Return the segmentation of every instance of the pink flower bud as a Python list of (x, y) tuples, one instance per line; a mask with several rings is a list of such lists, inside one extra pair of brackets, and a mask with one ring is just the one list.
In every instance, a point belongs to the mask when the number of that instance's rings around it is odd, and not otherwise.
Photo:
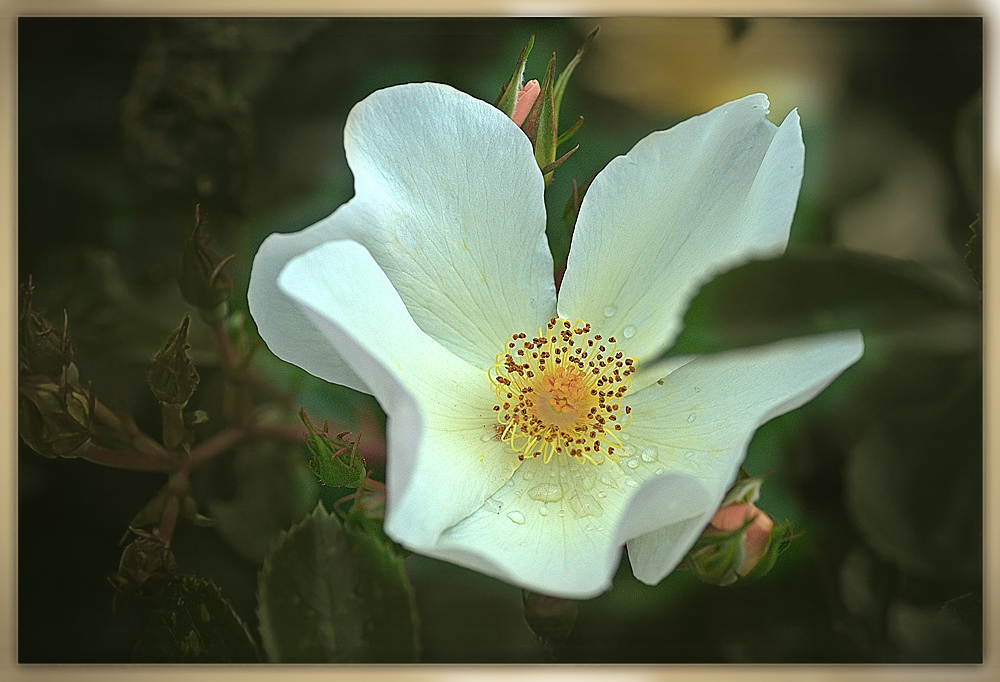
[(521, 87), (518, 92), (515, 107), (511, 117), (515, 124), (519, 126), (523, 123), (540, 93), (540, 86), (538, 80), (530, 80)]
[(713, 530), (720, 533), (731, 532), (740, 528), (749, 519), (753, 520), (743, 533), (743, 558), (736, 570), (737, 574), (741, 576), (747, 575), (760, 561), (767, 551), (773, 526), (773, 520), (764, 512), (751, 503), (735, 503), (720, 508), (714, 515), (706, 532), (711, 534)]

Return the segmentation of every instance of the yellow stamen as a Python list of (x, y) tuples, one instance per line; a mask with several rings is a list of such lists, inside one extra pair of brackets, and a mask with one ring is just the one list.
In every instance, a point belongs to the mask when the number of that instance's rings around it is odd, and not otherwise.
[(598, 463), (600, 455), (620, 462), (615, 450), (623, 446), (617, 434), (630, 423), (630, 407), (621, 408), (621, 402), (640, 363), (634, 358), (625, 358), (616, 348), (616, 338), (610, 337), (606, 340), (599, 334), (590, 335), (591, 326), (579, 320), (575, 325), (562, 318), (551, 318), (546, 328), (539, 328), (537, 337), (529, 339), (525, 333), (513, 334), (488, 374), (496, 390), (497, 404), (494, 409), (498, 414), (497, 438), (510, 443), (520, 459), (541, 456), (546, 463), (557, 453)]

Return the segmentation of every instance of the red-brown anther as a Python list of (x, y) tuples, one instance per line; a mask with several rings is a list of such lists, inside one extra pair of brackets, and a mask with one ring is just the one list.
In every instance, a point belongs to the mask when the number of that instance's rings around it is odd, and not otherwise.
[(512, 334), (504, 352), (498, 355), (489, 375), (497, 391), (498, 438), (511, 444), (520, 459), (542, 456), (547, 463), (556, 452), (597, 462), (590, 453), (599, 453), (619, 462), (615, 449), (622, 446), (616, 432), (628, 424), (611, 424), (638, 366), (637, 359), (624, 357), (615, 347), (616, 337), (609, 337), (603, 344), (599, 333), (588, 339), (592, 327), (580, 321), (574, 325), (565, 319), (551, 318), (545, 328), (538, 331), (538, 336), (530, 339), (523, 333)]

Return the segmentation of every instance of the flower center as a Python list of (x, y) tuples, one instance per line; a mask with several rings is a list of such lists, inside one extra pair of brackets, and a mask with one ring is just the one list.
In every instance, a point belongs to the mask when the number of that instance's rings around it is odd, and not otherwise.
[(542, 457), (546, 463), (557, 453), (584, 458), (594, 463), (600, 463), (600, 454), (619, 462), (615, 449), (623, 446), (616, 433), (628, 425), (630, 408), (620, 404), (638, 367), (638, 359), (625, 357), (616, 348), (616, 338), (610, 337), (605, 341), (600, 334), (591, 335), (591, 326), (579, 320), (575, 325), (562, 318), (551, 318), (545, 328), (539, 328), (537, 336), (529, 339), (525, 333), (515, 333), (488, 372), (497, 394), (498, 438), (509, 443), (522, 461), (527, 457)]

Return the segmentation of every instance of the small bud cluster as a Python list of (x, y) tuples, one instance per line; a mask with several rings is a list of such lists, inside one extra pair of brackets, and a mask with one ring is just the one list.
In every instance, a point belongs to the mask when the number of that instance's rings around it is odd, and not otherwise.
[(91, 440), (95, 398), (91, 388), (78, 385), (78, 372), (73, 361), (73, 349), (65, 316), (62, 332), (57, 332), (32, 306), (33, 287), (30, 283), (22, 289), (21, 311), (19, 317), (19, 430), (23, 439), (34, 450), (47, 458), (73, 456)]

